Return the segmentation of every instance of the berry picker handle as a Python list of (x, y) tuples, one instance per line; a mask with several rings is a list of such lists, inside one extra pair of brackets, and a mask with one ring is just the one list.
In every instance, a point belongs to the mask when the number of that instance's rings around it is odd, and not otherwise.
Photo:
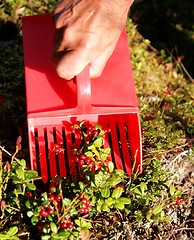
[(91, 81), (89, 73), (89, 66), (87, 66), (82, 72), (75, 77), (76, 78), (77, 92), (77, 104), (78, 110), (80, 114), (84, 114), (90, 112), (91, 108), (92, 108), (91, 103)]

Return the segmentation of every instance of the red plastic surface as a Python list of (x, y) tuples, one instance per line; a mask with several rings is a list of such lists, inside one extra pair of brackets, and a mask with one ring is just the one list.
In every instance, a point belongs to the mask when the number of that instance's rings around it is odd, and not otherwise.
[[(53, 47), (53, 36), (54, 30), (51, 15), (47, 14), (27, 17), (23, 18), (23, 30), (24, 52), (25, 68), (27, 111), (31, 165), (32, 169), (38, 169), (43, 177), (43, 181), (47, 182), (49, 178), (53, 178), (57, 174), (64, 176), (72, 173), (74, 168), (69, 147), (73, 142), (71, 133), (68, 130), (67, 123), (77, 121), (88, 120), (94, 123), (100, 123), (104, 128), (111, 127), (111, 132), (106, 141), (106, 145), (111, 145), (112, 152), (112, 157), (117, 167), (125, 169), (131, 175), (132, 166), (135, 161), (135, 168), (141, 171), (142, 165), (141, 133), (140, 128), (138, 108), (127, 42), (127, 37), (125, 31), (121, 36), (115, 50), (108, 62), (101, 77), (90, 80), (87, 68), (76, 77), (76, 81), (67, 81), (57, 76), (54, 65), (50, 60)], [(57, 156), (52, 154), (53, 144), (63, 140), (65, 151)]]

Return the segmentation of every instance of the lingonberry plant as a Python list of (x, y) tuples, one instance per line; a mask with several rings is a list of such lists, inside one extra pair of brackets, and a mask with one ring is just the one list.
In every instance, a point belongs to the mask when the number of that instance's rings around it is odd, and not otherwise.
[[(31, 170), (27, 170), (25, 160), (18, 160), (13, 155), (11, 164), (6, 163), (1, 165), (1, 170), (0, 181), (4, 185), (0, 184), (1, 217), (2, 222), (10, 214), (17, 214), (17, 218), (22, 218), (25, 223), (26, 234), (24, 236), (28, 235), (29, 239), (40, 239), (44, 240), (57, 239), (88, 239), (91, 237), (96, 237), (100, 234), (105, 236), (118, 227), (120, 228), (119, 222), (125, 218), (125, 220), (130, 228), (134, 222), (146, 221), (150, 222), (157, 221), (170, 221), (165, 215), (165, 206), (171, 204), (177, 205), (181, 203), (175, 199), (180, 199), (181, 192), (176, 190), (173, 185), (167, 186), (167, 179), (168, 177), (161, 168), (157, 160), (153, 160), (148, 166), (145, 165), (144, 173), (140, 175), (134, 171), (130, 177), (122, 169), (115, 169), (114, 165), (110, 158), (111, 149), (104, 146), (104, 136), (110, 129), (103, 130), (99, 124), (92, 125), (89, 121), (82, 121), (71, 126), (71, 130), (75, 133), (76, 137), (75, 143), (71, 147), (73, 158), (78, 170), (73, 176), (68, 176), (64, 178), (57, 176), (51, 181), (46, 189), (41, 189), (40, 183), (34, 184), (34, 180), (38, 179), (38, 173)], [(7, 229), (5, 225), (4, 232), (0, 234), (0, 239), (13, 239), (17, 240), (22, 231), (17, 226)], [(53, 154), (59, 154), (63, 149), (62, 143), (56, 143), (53, 149)], [(8, 191), (7, 187), (11, 182), (13, 191)]]

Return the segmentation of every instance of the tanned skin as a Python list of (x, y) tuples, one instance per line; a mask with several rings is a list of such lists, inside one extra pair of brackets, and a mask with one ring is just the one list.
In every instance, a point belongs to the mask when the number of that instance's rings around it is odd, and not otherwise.
[(67, 80), (71, 79), (78, 74), (88, 65), (89, 65), (90, 78), (98, 77), (100, 76), (109, 58), (114, 50), (119, 37), (125, 26), (129, 10), (134, 0), (64, 0), (58, 4), (54, 10), (53, 15), (55, 30), (54, 42), (55, 48), (52, 55), (52, 59), (56, 66), (56, 70), (59, 76)]

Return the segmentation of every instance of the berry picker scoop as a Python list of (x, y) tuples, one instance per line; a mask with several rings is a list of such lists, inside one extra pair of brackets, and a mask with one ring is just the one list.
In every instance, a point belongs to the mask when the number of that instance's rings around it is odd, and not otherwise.
[[(108, 61), (101, 77), (90, 80), (87, 66), (73, 81), (66, 81), (58, 76), (55, 71), (55, 67), (50, 60), (53, 47), (53, 39), (54, 29), (51, 14), (42, 14), (44, 15), (28, 16), (23, 18), (23, 34), (25, 73), (26, 91), (27, 115), (31, 168), (38, 171), (42, 177), (44, 184), (57, 175), (64, 177), (69, 174), (72, 174), (75, 169), (72, 154), (70, 147), (75, 141), (76, 136), (70, 131), (69, 126), (79, 121), (87, 120), (93, 124), (97, 123), (101, 125), (104, 130), (108, 128), (111, 130), (105, 139), (105, 146), (111, 148), (111, 157), (117, 168), (125, 170), (130, 175), (133, 168), (141, 172), (142, 166), (142, 149), (139, 113), (128, 47), (126, 31), (123, 32), (112, 55)], [(64, 151), (62, 151), (58, 154), (53, 154), (53, 148), (58, 142), (62, 143)]]

